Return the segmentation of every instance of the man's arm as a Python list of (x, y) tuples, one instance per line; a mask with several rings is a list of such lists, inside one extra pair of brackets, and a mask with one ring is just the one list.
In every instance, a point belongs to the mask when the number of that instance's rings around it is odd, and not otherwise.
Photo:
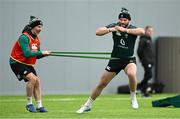
[(18, 41), (22, 50), (23, 54), (26, 58), (33, 57), (42, 56), (43, 55), (41, 51), (39, 51), (35, 52), (30, 50), (29, 43), (29, 38), (27, 36), (23, 35), (19, 38), (19, 41)]
[(101, 27), (96, 30), (96, 34), (97, 36), (101, 36), (106, 34), (110, 32), (114, 32), (117, 31), (122, 32), (126, 32), (126, 33), (135, 35), (139, 36), (140, 34), (140, 36), (145, 34), (145, 32), (143, 28), (130, 28), (132, 29), (122, 27), (118, 25), (120, 23), (113, 23), (111, 24), (110, 24), (104, 27)]
[[(42, 56), (37, 56), (37, 59), (40, 59), (46, 56), (44, 55), (40, 55)], [(38, 50), (39, 51), (41, 51), (40, 46)]]
[(140, 36), (145, 34), (145, 32), (143, 28), (134, 28), (130, 29), (119, 26), (115, 26), (115, 29), (120, 32), (126, 32), (126, 33), (135, 35), (139, 36), (140, 34)]
[(29, 38), (27, 36), (23, 35), (21, 36), (20, 37), (18, 41), (22, 50), (23, 54), (26, 58), (33, 57), (41, 58), (41, 57), (50, 55), (51, 52), (49, 51), (41, 51), (39, 47), (38, 51), (31, 51), (29, 45)]
[(98, 36), (102, 36), (108, 33), (112, 32), (117, 31), (115, 28), (111, 28), (101, 27), (97, 29), (96, 32), (97, 37)]
[(107, 34), (107, 33), (117, 31), (115, 28), (115, 26), (119, 24), (120, 23), (113, 23), (111, 24), (110, 24), (104, 27), (101, 27), (96, 30), (96, 34), (97, 36), (101, 36)]

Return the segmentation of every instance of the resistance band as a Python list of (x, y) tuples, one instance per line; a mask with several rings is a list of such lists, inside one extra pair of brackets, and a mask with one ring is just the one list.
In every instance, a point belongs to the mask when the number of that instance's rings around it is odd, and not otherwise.
[[(107, 60), (112, 59), (118, 59), (120, 58), (109, 57), (95, 56), (84, 56), (87, 55), (92, 54), (96, 55), (95, 54), (101, 55), (110, 54), (112, 53), (102, 52), (51, 52), (51, 55), (49, 56), (55, 56), (66, 57), (81, 58), (96, 59), (109, 59)], [(79, 54), (85, 54), (85, 55), (77, 55)]]
[(112, 53), (108, 52), (51, 52), (51, 53), (55, 54), (53, 53), (58, 54), (56, 53), (61, 54), (92, 54), (105, 55), (110, 55)]

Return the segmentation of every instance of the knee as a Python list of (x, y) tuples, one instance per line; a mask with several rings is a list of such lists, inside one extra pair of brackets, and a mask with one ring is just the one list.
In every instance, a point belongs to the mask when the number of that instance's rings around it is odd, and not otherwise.
[(28, 83), (30, 83), (34, 85), (36, 84), (37, 77), (36, 79), (36, 77), (32, 77), (28, 79)]
[(28, 82), (35, 86), (39, 85), (40, 83), (40, 79), (36, 76), (32, 77), (31, 77)]
[(40, 80), (37, 76), (36, 80), (35, 87), (39, 87), (40, 85)]
[(127, 72), (128, 77), (131, 79), (136, 77), (136, 72), (132, 71), (128, 71), (130, 72)]

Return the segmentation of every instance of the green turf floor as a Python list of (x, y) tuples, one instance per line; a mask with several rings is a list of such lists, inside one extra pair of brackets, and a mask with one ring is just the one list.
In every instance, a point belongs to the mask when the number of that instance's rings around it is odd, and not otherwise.
[(30, 119), (59, 119), (57, 118), (66, 119), (120, 119), (180, 119), (180, 108), (169, 107), (161, 108), (154, 108), (151, 104), (152, 100), (155, 100), (164, 98), (172, 96), (174, 96), (177, 94), (154, 94), (152, 97), (148, 98), (142, 98), (142, 97), (138, 95), (138, 100), (140, 107), (138, 110), (133, 110), (130, 106), (130, 99), (128, 94), (123, 95), (119, 94), (103, 94), (96, 100), (92, 107), (92, 111), (89, 112), (84, 114), (76, 114), (75, 111), (85, 102), (88, 97), (88, 95), (53, 95), (43, 96), (43, 102), (44, 106), (48, 109), (49, 113), (32, 113), (28, 112), (25, 110), (26, 98), (23, 96), (0, 96), (0, 118), (8, 118), (25, 119), (29, 118)]

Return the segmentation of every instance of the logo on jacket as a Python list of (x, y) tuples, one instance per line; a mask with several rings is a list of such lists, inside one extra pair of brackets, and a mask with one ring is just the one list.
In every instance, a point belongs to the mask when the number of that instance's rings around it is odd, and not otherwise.
[(32, 44), (32, 48), (31, 46), (32, 50), (38, 50), (37, 44)]

